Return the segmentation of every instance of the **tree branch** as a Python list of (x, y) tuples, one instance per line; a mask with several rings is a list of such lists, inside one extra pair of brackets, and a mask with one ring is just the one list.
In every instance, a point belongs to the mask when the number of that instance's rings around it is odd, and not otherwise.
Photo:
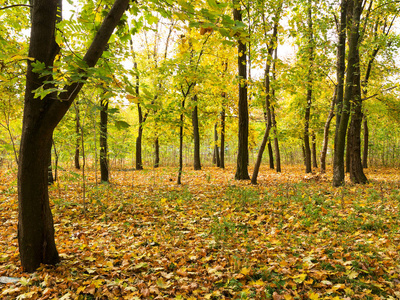
[(24, 4), (14, 4), (16, 5), (11, 5), (3, 7), (0, 7), (0, 11), (3, 10), (15, 7), (27, 7), (31, 8), (33, 7), (32, 5)]

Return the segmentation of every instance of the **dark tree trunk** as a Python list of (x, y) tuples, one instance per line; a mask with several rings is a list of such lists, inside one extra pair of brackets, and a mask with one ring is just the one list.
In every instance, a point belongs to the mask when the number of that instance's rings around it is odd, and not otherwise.
[(225, 168), (225, 129), (225, 109), (223, 108), (221, 112), (221, 128), (220, 153), (220, 168)]
[[(82, 81), (66, 86), (58, 98), (64, 101), (57, 101), (57, 95), (53, 93), (47, 95), (42, 99), (36, 98), (32, 91), (52, 80), (51, 76), (40, 76), (40, 74), (32, 71), (32, 63), (28, 60), (24, 106), (24, 111), (18, 171), (18, 201), (19, 205), (18, 226), (18, 237), (20, 258), (23, 269), (27, 272), (33, 272), (42, 264), (55, 264), (60, 261), (55, 245), (53, 219), (50, 209), (48, 191), (48, 165), (51, 148), (53, 131), (69, 108), (84, 84)], [(29, 52), (29, 56), (42, 63), (48, 68), (53, 68), (54, 60), (59, 48), (55, 41), (55, 29), (57, 10), (57, 3), (51, 0), (33, 1), (31, 12), (32, 23)], [(129, 0), (117, 0), (104, 20), (83, 60), (90, 67), (94, 67), (105, 48), (108, 40), (123, 14), (128, 7)], [(52, 84), (47, 83), (44, 88), (53, 88)]]
[(368, 182), (368, 180), (364, 173), (361, 158), (361, 132), (362, 118), (363, 116), (362, 111), (361, 88), (360, 66), (359, 61), (359, 54), (357, 49), (354, 82), (353, 91), (353, 100), (352, 109), (351, 120), (348, 133), (348, 140), (347, 142), (349, 146), (348, 148), (349, 152), (349, 166), (350, 178), (353, 183), (359, 184), (363, 184)]
[(154, 168), (158, 168), (160, 164), (160, 154), (159, 147), (160, 149), (159, 143), (159, 139), (158, 136), (155, 140), (154, 144), (155, 152), (155, 157)]
[(217, 167), (220, 167), (220, 160), (218, 142), (218, 138), (217, 123), (215, 123), (214, 128), (214, 142), (215, 146), (214, 147), (215, 163)]
[(321, 165), (320, 170), (321, 174), (326, 172), (326, 158), (328, 146), (329, 136), (329, 131), (331, 120), (332, 120), (334, 116), (335, 102), (337, 98), (337, 87), (336, 85), (334, 95), (332, 99), (329, 113), (326, 121), (324, 127), (323, 145), (322, 146), (320, 158), (320, 165)]
[(80, 159), (79, 161), (80, 153), (80, 122), (79, 109), (78, 105), (74, 105), (75, 107), (76, 118), (75, 119), (76, 124), (75, 127), (76, 138), (75, 151), (74, 161), (75, 163), (75, 168), (79, 170), (80, 168)]
[[(179, 185), (181, 184), (181, 180), (183, 168), (183, 138), (184, 120), (184, 116), (183, 111), (180, 116), (180, 123), (179, 142), (179, 168), (178, 173), (177, 184)], [(183, 100), (182, 103), (182, 112), (185, 106), (185, 100)]]
[[(247, 87), (246, 56), (246, 42), (239, 38), (238, 41), (238, 65), (239, 87), (239, 91), (238, 112), (239, 116), (238, 133), (238, 143), (237, 166), (235, 177), (236, 180), (246, 180), (250, 179), (248, 171), (249, 156), (248, 147), (249, 116), (248, 115)], [(233, 12), (234, 20), (241, 22), (242, 20), (242, 12), (240, 2), (237, 0), (233, 0), (234, 7)]]
[(100, 164), (101, 178), (101, 182), (109, 182), (109, 173), (108, 152), (108, 144), (107, 140), (108, 136), (107, 130), (108, 124), (108, 99), (101, 99), (100, 124)]
[[(142, 109), (140, 103), (137, 103), (138, 111), (138, 121), (139, 125), (138, 130), (138, 135), (136, 141), (136, 170), (143, 170), (142, 155), (142, 144), (143, 128), (145, 120), (146, 117), (143, 117)], [(139, 73), (138, 69), (137, 62), (134, 62), (134, 68), (136, 72), (136, 81), (135, 92), (137, 97), (139, 97), (139, 86), (140, 82)]]
[(364, 136), (363, 153), (363, 157), (362, 161), (363, 165), (363, 168), (368, 168), (368, 150), (369, 136), (369, 132), (367, 118), (364, 114), (363, 119), (363, 127), (364, 133), (363, 138)]
[[(136, 170), (143, 170), (142, 155), (142, 141), (143, 129), (142, 125), (144, 124), (140, 124), (138, 130), (138, 135), (136, 139)], [(139, 108), (141, 107), (138, 104)]]
[(194, 145), (194, 161), (193, 159), (194, 166), (194, 170), (201, 170), (200, 149), (200, 136), (199, 131), (198, 112), (197, 99), (197, 95), (193, 96), (193, 100), (195, 104), (195, 106), (192, 112), (192, 123), (193, 127)]
[(316, 137), (314, 131), (312, 134), (312, 158), (313, 168), (318, 168), (317, 162), (317, 158), (316, 143)]
[(269, 163), (270, 169), (274, 169), (275, 168), (274, 163), (273, 151), (272, 147), (271, 142), (272, 141), (268, 140), (268, 145), (267, 143), (268, 148), (269, 158)]
[[(276, 172), (281, 172), (281, 162), (279, 145), (278, 136), (277, 124), (275, 114), (274, 104), (271, 107), (271, 113), (272, 129), (274, 137), (274, 145), (276, 160)], [(276, 71), (277, 51), (277, 47), (275, 50), (273, 67), (272, 68), (273, 79), (276, 80)], [(272, 89), (272, 93), (274, 100), (275, 98), (275, 89)]]
[(335, 141), (333, 175), (333, 186), (340, 186), (344, 184), (345, 175), (344, 168), (344, 158), (346, 139), (350, 108), (350, 101), (353, 96), (353, 88), (354, 80), (357, 70), (356, 65), (358, 62), (358, 53), (359, 27), (361, 11), (361, 0), (354, 0), (352, 4), (352, 15), (351, 28), (349, 36), (349, 49), (347, 61), (347, 72), (345, 89), (341, 111), (340, 122), (336, 132)]
[(305, 162), (306, 172), (307, 173), (313, 172), (312, 171), (311, 163), (312, 161), (310, 144), (309, 133), (309, 127), (311, 110), (313, 81), (313, 75), (314, 47), (313, 45), (314, 41), (313, 32), (312, 9), (312, 5), (311, 0), (309, 0), (308, 6), (308, 26), (309, 42), (308, 46), (309, 56), (309, 66), (307, 84), (307, 97), (306, 99), (307, 103), (305, 111), (304, 139)]

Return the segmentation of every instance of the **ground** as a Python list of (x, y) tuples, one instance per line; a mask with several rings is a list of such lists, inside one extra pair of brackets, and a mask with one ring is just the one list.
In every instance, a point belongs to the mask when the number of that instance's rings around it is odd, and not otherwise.
[(177, 168), (165, 168), (136, 171), (128, 170), (112, 171), (111, 184), (94, 184), (94, 172), (89, 170), (84, 188), (80, 172), (71, 169), (60, 171), (60, 181), (50, 190), (56, 233), (56, 243), (62, 260), (57, 266), (43, 266), (33, 274), (24, 273), (19, 262), (17, 238), (17, 203), (15, 171), (1, 170), (0, 197), (0, 216), (2, 224), (0, 235), (0, 282), (11, 278), (19, 278), (18, 283), (0, 283), (0, 299), (282, 299), (400, 299), (400, 173), (398, 169), (371, 168), (366, 171), (370, 183), (366, 185), (347, 185), (337, 189), (331, 186), (331, 174), (305, 175), (302, 166), (285, 166), (282, 175), (264, 167), (260, 172), (259, 184), (255, 186), (248, 181), (234, 181), (234, 167), (224, 170), (208, 167), (199, 172), (186, 167), (181, 186), (176, 185)]

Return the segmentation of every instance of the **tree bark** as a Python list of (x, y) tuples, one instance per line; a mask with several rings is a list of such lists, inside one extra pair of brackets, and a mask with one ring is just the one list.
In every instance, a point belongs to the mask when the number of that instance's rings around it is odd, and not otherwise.
[[(239, 113), (238, 136), (238, 143), (237, 166), (235, 176), (235, 180), (246, 180), (250, 179), (248, 171), (249, 156), (248, 147), (249, 116), (248, 113), (247, 88), (246, 55), (246, 44), (240, 37), (238, 40), (238, 61), (239, 91), (238, 111)], [(233, 12), (234, 20), (240, 22), (242, 21), (242, 13), (240, 1), (236, 0), (233, 0), (234, 7)]]
[[(274, 104), (272, 105), (271, 106), (271, 116), (272, 128), (274, 139), (274, 145), (276, 160), (276, 172), (281, 172), (281, 162), (279, 145), (278, 136), (277, 124), (275, 114), (275, 104)], [(272, 75), (274, 80), (276, 80), (276, 62), (278, 57), (277, 56), (277, 49), (276, 47), (274, 57), (274, 61), (272, 67)], [(275, 90), (273, 87), (272, 91), (272, 95), (275, 100)]]
[(354, 80), (357, 70), (356, 65), (358, 62), (358, 51), (359, 29), (361, 10), (361, 0), (354, 0), (353, 4), (351, 28), (349, 38), (349, 45), (346, 82), (345, 89), (341, 111), (340, 122), (336, 132), (335, 139), (333, 174), (333, 186), (340, 186), (344, 184), (345, 177), (344, 166), (344, 156), (346, 140), (346, 135), (348, 124), (350, 108), (350, 101), (353, 96), (353, 88)]
[(177, 184), (179, 185), (181, 184), (181, 180), (183, 168), (183, 135), (184, 121), (184, 117), (183, 110), (185, 106), (185, 99), (184, 99), (181, 104), (182, 110), (180, 117), (180, 123), (179, 142), (179, 168), (178, 173)]
[(108, 124), (108, 99), (101, 99), (100, 102), (101, 109), (100, 114), (100, 166), (101, 178), (101, 182), (109, 182), (109, 172), (108, 151), (108, 144), (107, 140), (108, 136), (107, 130)]
[(309, 60), (307, 84), (307, 95), (306, 100), (307, 102), (305, 112), (304, 138), (305, 163), (306, 173), (312, 172), (311, 161), (312, 163), (309, 135), (309, 128), (311, 109), (312, 100), (313, 82), (313, 75), (314, 47), (313, 45), (314, 41), (313, 32), (312, 9), (312, 5), (311, 0), (309, 0), (308, 7), (308, 27), (309, 41), (308, 48), (309, 56), (308, 58)]
[[(280, 17), (281, 7), (279, 7), (275, 15), (273, 30), (269, 43), (267, 51), (268, 55), (266, 63), (265, 71), (264, 76), (264, 84), (266, 96), (265, 99), (265, 111), (266, 127), (263, 138), (258, 153), (256, 162), (254, 167), (252, 176), (251, 181), (252, 184), (257, 184), (257, 179), (262, 160), (263, 154), (265, 150), (266, 145), (269, 139), (269, 134), (272, 126), (271, 107), (271, 98), (273, 95), (271, 91), (270, 78), (271, 65), (273, 61), (273, 57), (274, 51), (277, 47), (277, 37), (279, 21)], [(273, 67), (273, 73), (275, 71)]]
[(51, 185), (54, 183), (54, 178), (52, 168), (51, 149), (50, 152), (50, 153), (48, 165), (48, 184)]
[(334, 95), (332, 99), (329, 113), (326, 121), (324, 127), (323, 145), (322, 146), (320, 158), (320, 172), (325, 174), (326, 170), (326, 158), (328, 146), (329, 136), (329, 131), (331, 120), (332, 120), (334, 116), (335, 102), (337, 98), (337, 87), (336, 85)]
[(268, 142), (267, 146), (268, 146), (269, 159), (269, 163), (270, 169), (274, 169), (275, 168), (274, 163), (273, 150), (272, 148), (271, 141), (269, 138)]
[[(39, 73), (33, 72), (32, 62), (28, 60), (22, 131), (20, 151), (20, 161), (18, 171), (18, 201), (19, 205), (18, 226), (18, 235), (19, 249), (22, 267), (27, 272), (33, 272), (42, 264), (56, 264), (60, 259), (55, 245), (53, 219), (50, 208), (48, 192), (47, 173), (52, 141), (52, 136), (54, 129), (66, 113), (84, 84), (83, 81), (73, 83), (65, 88), (58, 98), (64, 101), (57, 101), (57, 93), (51, 93), (41, 99), (36, 97), (32, 91), (52, 80), (51, 75), (41, 77)], [(34, 1), (31, 12), (32, 20), (29, 54), (36, 62), (41, 62), (48, 68), (53, 68), (54, 59), (59, 50), (58, 46), (55, 41), (55, 28), (57, 12), (57, 2), (50, 0)], [(129, 0), (117, 0), (104, 20), (83, 60), (90, 67), (94, 67), (103, 52), (112, 33), (129, 4)], [(53, 84), (46, 84), (44, 88), (52, 88)]]
[(311, 136), (312, 138), (312, 160), (313, 168), (318, 168), (317, 162), (317, 158), (316, 143), (316, 137), (314, 131)]
[(225, 110), (226, 109), (222, 108), (221, 115), (221, 130), (220, 149), (220, 168), (225, 168), (225, 128)]
[(354, 183), (359, 184), (363, 184), (368, 182), (368, 180), (364, 173), (361, 158), (361, 132), (362, 118), (363, 116), (362, 111), (361, 88), (360, 63), (358, 50), (357, 48), (356, 57), (355, 74), (354, 78), (353, 95), (353, 100), (352, 109), (351, 120), (348, 133), (349, 157), (349, 164), (350, 180)]
[(75, 154), (74, 158), (75, 168), (79, 170), (80, 168), (80, 159), (79, 161), (80, 153), (80, 122), (79, 109), (78, 105), (74, 105), (75, 107), (75, 115), (76, 113), (75, 124), (76, 141), (75, 148)]
[(363, 168), (368, 168), (368, 155), (369, 133), (367, 117), (366, 117), (364, 113), (363, 118), (363, 135), (364, 139), (363, 143), (363, 158), (362, 160)]
[(159, 139), (157, 136), (154, 143), (155, 153), (155, 157), (154, 168), (158, 168), (160, 164), (160, 156), (159, 147), (160, 149), (159, 144)]
[(217, 167), (220, 167), (220, 155), (218, 144), (218, 138), (217, 123), (215, 123), (214, 128), (214, 149), (215, 159), (215, 163)]
[(194, 145), (194, 161), (193, 159), (194, 166), (194, 170), (201, 170), (200, 149), (200, 140), (199, 127), (198, 116), (197, 95), (194, 95), (193, 100), (195, 104), (195, 106), (192, 112), (192, 123), (193, 127)]

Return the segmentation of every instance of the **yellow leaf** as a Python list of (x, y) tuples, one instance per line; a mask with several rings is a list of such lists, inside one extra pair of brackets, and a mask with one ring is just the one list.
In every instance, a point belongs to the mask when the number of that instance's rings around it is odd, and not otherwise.
[(250, 268), (245, 267), (241, 269), (240, 273), (244, 275), (249, 275), (251, 270)]
[(309, 299), (314, 300), (318, 300), (319, 298), (319, 294), (311, 292), (309, 295)]
[(297, 275), (293, 277), (293, 278), (296, 283), (300, 283), (304, 282), (305, 278), (306, 280), (307, 274), (303, 273), (304, 274)]
[(162, 289), (166, 289), (170, 287), (172, 285), (170, 284), (165, 282), (163, 278), (160, 278), (156, 280), (156, 283), (158, 287)]
[(352, 271), (348, 274), (348, 278), (350, 279), (354, 279), (360, 274), (354, 271)]

